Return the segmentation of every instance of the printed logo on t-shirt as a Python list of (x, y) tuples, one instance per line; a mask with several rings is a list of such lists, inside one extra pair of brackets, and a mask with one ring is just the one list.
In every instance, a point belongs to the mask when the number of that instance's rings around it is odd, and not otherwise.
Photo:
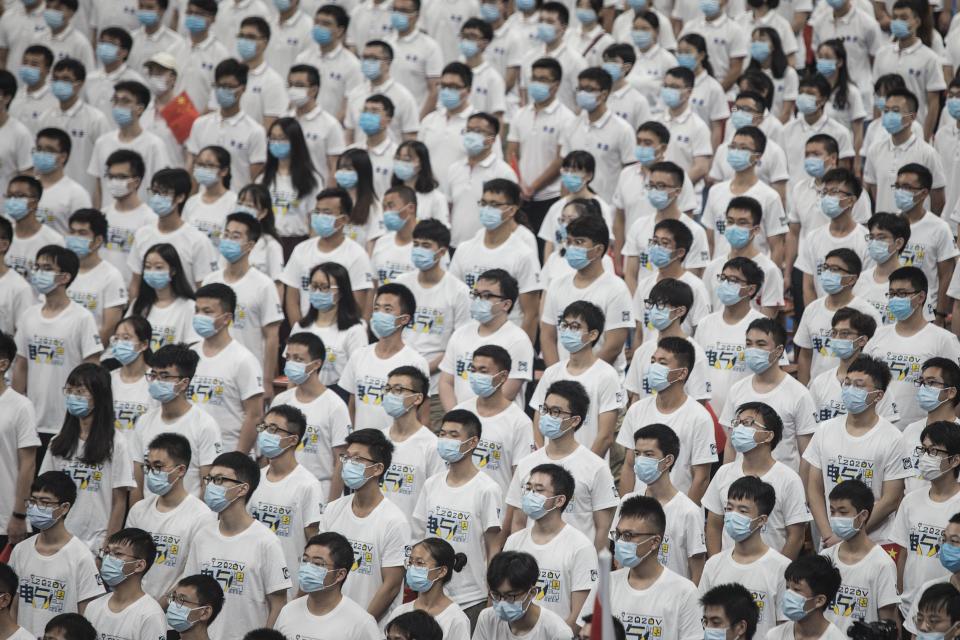
[(178, 567), (179, 553), (182, 547), (182, 537), (177, 535), (160, 533), (158, 532), (152, 534), (156, 550), (156, 557), (153, 565), (159, 565), (171, 567)]
[(54, 614), (63, 612), (66, 599), (66, 591), (67, 583), (59, 579), (31, 574), (27, 576), (20, 576), (19, 597), (24, 605), (34, 609), (41, 609)]
[(663, 621), (663, 617), (646, 614), (637, 614), (621, 611), (619, 615), (622, 624), (623, 624), (626, 634), (627, 640), (658, 640), (664, 636)]
[(870, 594), (868, 589), (860, 586), (842, 584), (837, 592), (832, 609), (834, 614), (839, 617), (848, 617), (861, 620), (866, 618), (870, 609), (869, 604)]
[(882, 358), (890, 370), (892, 381), (903, 381), (912, 382), (918, 378), (922, 364), (926, 357), (920, 354), (900, 353), (888, 351), (880, 357)]
[(386, 382), (386, 378), (367, 375), (358, 376), (356, 383), (356, 395), (359, 402), (367, 405), (378, 406), (381, 404), (383, 395), (383, 387)]
[(246, 321), (249, 317), (249, 312), (246, 306), (242, 305), (238, 302), (235, 311), (233, 324), (233, 328), (239, 330), (244, 329), (246, 325)]
[(192, 380), (188, 388), (188, 396), (193, 404), (200, 404), (223, 405), (224, 385), (224, 379), (220, 377), (208, 376), (195, 376)]
[(900, 266), (915, 266), (919, 268), (923, 266), (926, 253), (926, 245), (918, 243), (910, 243), (904, 247), (899, 257)]
[(96, 311), (99, 305), (99, 295), (95, 292), (88, 292), (72, 290), (68, 290), (68, 296), (76, 303), (92, 312)]
[(431, 508), (427, 518), (427, 533), (451, 542), (467, 543), (471, 517), (470, 513), (438, 505)]
[(371, 544), (362, 541), (349, 539), (354, 551), (354, 562), (351, 568), (351, 572), (366, 575), (372, 574), (375, 568), (379, 573), (379, 567), (374, 564), (375, 547)]
[(43, 336), (34, 334), (30, 339), (28, 346), (28, 359), (39, 364), (46, 364), (56, 366), (63, 366), (65, 359), (65, 352), (64, 341), (60, 338), (48, 336)]
[(833, 355), (828, 351), (827, 347), (829, 339), (829, 335), (832, 330), (830, 326), (821, 328), (811, 336), (812, 346), (812, 351), (816, 352), (825, 357)]
[(108, 226), (105, 248), (108, 250), (117, 251), (124, 253), (129, 253), (133, 245), (135, 229), (131, 228)]
[(875, 463), (873, 460), (861, 459), (837, 454), (828, 464), (826, 472), (829, 479), (836, 484), (842, 483), (847, 480), (860, 480), (868, 487), (872, 487), (875, 472)]
[(88, 464), (76, 459), (71, 459), (64, 470), (73, 480), (77, 487), (78, 491), (99, 492), (103, 476), (103, 465), (99, 464), (94, 465)]
[(319, 443), (320, 426), (313, 424), (307, 424), (306, 429), (305, 436), (297, 447), (297, 451), (309, 454), (316, 454), (319, 452), (318, 441)]
[(391, 464), (384, 476), (380, 486), (383, 493), (387, 494), (392, 493), (404, 495), (410, 495), (414, 492), (415, 485), (416, 467), (412, 465), (396, 463)]
[(245, 562), (215, 557), (201, 563), (201, 574), (213, 577), (219, 583), (225, 594), (236, 595), (242, 595), (244, 591), (245, 579)]
[(125, 432), (134, 430), (137, 419), (147, 411), (148, 407), (146, 404), (133, 401), (125, 401), (114, 398), (114, 412), (115, 418), (114, 425), (116, 430)]
[(557, 570), (540, 568), (538, 581), (536, 586), (538, 590), (535, 599), (538, 603), (550, 603), (555, 604), (560, 602), (563, 593), (562, 582), (562, 572)]
[(285, 505), (281, 505), (266, 503), (258, 501), (252, 512), (252, 516), (269, 527), (271, 531), (279, 537), (288, 537), (291, 535), (292, 513), (292, 507)]
[(166, 326), (153, 324), (151, 340), (151, 350), (155, 352), (164, 346), (176, 342), (176, 328), (172, 326)]
[(474, 465), (479, 469), (485, 469), (489, 471), (499, 470), (503, 456), (503, 443), (481, 439), (472, 454)]
[(732, 343), (718, 342), (706, 348), (705, 352), (708, 366), (714, 369), (741, 372), (745, 370), (744, 353), (743, 355), (744, 343)]
[(922, 558), (933, 558), (938, 557), (941, 542), (944, 532), (944, 527), (939, 525), (920, 522), (911, 526), (909, 534), (909, 553)]
[(663, 537), (662, 542), (658, 550), (658, 561), (662, 566), (667, 566), (670, 550), (671, 537), (665, 534)]
[(763, 591), (751, 590), (751, 594), (758, 611), (760, 621), (764, 620), (765, 613), (773, 604), (771, 599), (767, 593)]
[(409, 266), (396, 262), (388, 261), (388, 262), (377, 265), (377, 271), (378, 281), (382, 284), (388, 284), (396, 280), (396, 278), (409, 270)]
[(416, 334), (424, 334), (439, 335), (443, 333), (446, 327), (445, 316), (443, 310), (424, 307), (418, 307), (414, 315), (413, 322), (406, 329)]

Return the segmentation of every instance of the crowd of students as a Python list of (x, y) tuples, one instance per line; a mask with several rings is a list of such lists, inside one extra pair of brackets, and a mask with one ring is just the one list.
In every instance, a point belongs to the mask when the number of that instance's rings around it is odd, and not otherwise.
[[(501, 640), (585, 640), (612, 615), (615, 637), (635, 640), (840, 640), (860, 622), (925, 640), (953, 640), (960, 628), (960, 251), (960, 18), (938, 0), (626, 0), (4, 0), (0, 17), (0, 335), (0, 626), (0, 638), (59, 640)], [(610, 553), (613, 569), (594, 621), (594, 606)]]

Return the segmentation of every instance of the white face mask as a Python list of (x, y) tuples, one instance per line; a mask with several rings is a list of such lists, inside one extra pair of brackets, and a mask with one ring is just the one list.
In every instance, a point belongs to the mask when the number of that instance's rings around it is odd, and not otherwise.
[(166, 76), (158, 75), (151, 75), (148, 79), (150, 86), (155, 94), (159, 95), (165, 93), (169, 87), (169, 83)]
[(129, 180), (123, 179), (107, 179), (106, 182), (108, 191), (113, 198), (118, 199), (123, 197), (129, 194), (131, 190), (129, 186)]
[(288, 95), (292, 104), (297, 107), (301, 106), (307, 102), (309, 98), (308, 95), (308, 88), (304, 87), (288, 87)]

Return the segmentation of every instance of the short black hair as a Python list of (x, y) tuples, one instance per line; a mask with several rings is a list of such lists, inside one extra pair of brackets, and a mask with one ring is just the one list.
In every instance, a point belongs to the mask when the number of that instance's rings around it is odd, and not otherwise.
[[(198, 602), (201, 606), (210, 606), (212, 610), (211, 618), (205, 623), (209, 626), (216, 618), (222, 609), (224, 602), (224, 597), (223, 590), (218, 581), (210, 575), (196, 574), (183, 577), (178, 581), (177, 586), (193, 588), (197, 594)], [(197, 1), (191, 0), (191, 3)]]
[(858, 513), (865, 510), (868, 512), (868, 518), (873, 511), (875, 503), (875, 497), (871, 489), (863, 482), (857, 479), (850, 479), (835, 485), (829, 494), (829, 500), (833, 501), (848, 500)]
[(530, 470), (530, 477), (535, 473), (541, 473), (550, 477), (555, 495), (563, 495), (567, 498), (561, 510), (565, 510), (573, 500), (575, 488), (575, 480), (572, 474), (566, 469), (559, 465), (551, 463), (544, 463), (536, 466)]
[(287, 640), (286, 636), (282, 633), (274, 629), (264, 627), (249, 631), (243, 636), (242, 640)]
[(326, 349), (325, 345), (320, 337), (308, 331), (303, 331), (290, 335), (287, 341), (287, 345), (295, 344), (305, 346), (311, 360), (319, 360), (324, 363), (326, 356)]
[(222, 78), (231, 77), (236, 79), (239, 85), (245, 86), (247, 83), (249, 68), (247, 65), (233, 58), (228, 58), (223, 60), (215, 67), (214, 76), (215, 82), (219, 82)]
[(601, 245), (605, 255), (609, 247), (610, 233), (609, 228), (602, 216), (584, 216), (582, 215), (568, 223), (567, 228), (567, 236), (587, 238), (596, 245)]
[(234, 471), (239, 482), (248, 484), (249, 489), (244, 498), (244, 503), (248, 502), (258, 487), (260, 480), (260, 469), (256, 462), (247, 455), (237, 451), (233, 451), (219, 454), (211, 464), (211, 467), (216, 466), (224, 467)]
[(754, 152), (760, 154), (761, 154), (765, 151), (767, 142), (767, 136), (760, 128), (751, 125), (747, 125), (735, 131), (733, 137), (741, 136), (748, 137), (753, 141), (755, 147)]
[(42, 138), (56, 141), (57, 146), (61, 153), (66, 153), (68, 160), (72, 150), (72, 141), (70, 137), (66, 132), (59, 128), (53, 127), (47, 127), (38, 131), (36, 135), (37, 142)]
[(855, 198), (859, 198), (862, 192), (862, 186), (861, 182), (853, 172), (848, 169), (841, 167), (837, 167), (826, 172), (822, 179), (823, 184), (839, 183), (848, 188)]
[(507, 205), (520, 205), (521, 201), (521, 192), (518, 184), (514, 181), (502, 178), (496, 178), (484, 182), (482, 186), (482, 193), (492, 193), (504, 196), (508, 199)]
[(19, 582), (17, 574), (11, 566), (5, 563), (0, 563), (0, 593), (9, 593), (13, 599), (17, 597)]
[(107, 158), (105, 163), (108, 168), (118, 164), (129, 164), (132, 176), (141, 180), (145, 177), (145, 164), (141, 155), (135, 151), (127, 149), (118, 149), (110, 154)]
[(939, 368), (944, 382), (944, 389), (949, 388), (953, 388), (957, 390), (957, 395), (953, 398), (952, 403), (955, 407), (960, 401), (960, 367), (955, 360), (948, 358), (937, 356), (926, 360), (921, 367), (921, 373), (927, 369), (932, 367)]
[(604, 69), (600, 67), (588, 67), (579, 73), (578, 80), (588, 80), (594, 82), (599, 86), (601, 91), (610, 91), (613, 84), (613, 80), (610, 74)]
[(192, 452), (189, 440), (181, 434), (172, 432), (165, 432), (159, 434), (150, 441), (147, 447), (148, 451), (153, 450), (159, 450), (165, 452), (175, 464), (189, 467), (192, 457)]
[(533, 556), (527, 553), (518, 551), (503, 551), (491, 558), (487, 571), (487, 579), (488, 587), (492, 590), (497, 590), (506, 580), (514, 590), (530, 590), (536, 585), (539, 578), (539, 568)]
[(412, 233), (414, 239), (429, 240), (437, 243), (438, 247), (447, 248), (450, 246), (451, 234), (448, 227), (438, 220), (434, 219), (427, 219), (418, 221)]
[(477, 415), (470, 411), (465, 409), (454, 409), (445, 413), (441, 419), (441, 423), (453, 423), (463, 426), (471, 434), (470, 438), (475, 436), (479, 439), (482, 433), (482, 424)]
[(581, 418), (580, 423), (576, 429), (580, 428), (586, 418), (590, 403), (590, 397), (583, 385), (577, 381), (569, 380), (559, 380), (552, 383), (548, 388), (544, 397), (545, 398), (550, 395), (555, 395), (559, 396), (567, 401), (570, 407), (571, 416), (577, 416)]
[(13, 366), (14, 359), (17, 353), (17, 348), (16, 343), (12, 335), (0, 332), (0, 358), (9, 360), (9, 366)]
[(942, 582), (930, 586), (920, 595), (917, 606), (918, 612), (938, 612), (947, 610), (951, 602), (960, 596), (960, 592), (949, 582)]
[(776, 503), (776, 493), (774, 487), (755, 476), (743, 476), (734, 481), (728, 489), (727, 499), (743, 499), (752, 501), (756, 505), (759, 514), (769, 516), (772, 512)]
[(694, 296), (692, 288), (687, 283), (675, 278), (663, 278), (654, 285), (649, 292), (647, 298), (652, 304), (664, 304), (674, 308), (685, 308), (684, 314), (678, 319), (682, 323), (693, 308)]
[(839, 259), (843, 262), (846, 269), (853, 275), (859, 276), (863, 268), (861, 259), (853, 250), (844, 247), (830, 250), (825, 256), (825, 260), (834, 257)]
[(928, 280), (924, 272), (920, 268), (913, 266), (901, 266), (893, 271), (887, 280), (891, 284), (895, 281), (906, 281), (910, 283), (911, 288), (918, 292), (927, 293), (929, 285)]
[(181, 377), (192, 379), (199, 363), (199, 354), (183, 343), (176, 343), (163, 346), (151, 355), (150, 366), (155, 369), (173, 366)]
[(307, 420), (303, 412), (298, 408), (292, 405), (284, 404), (278, 404), (273, 406), (263, 415), (275, 414), (282, 417), (286, 420), (288, 429), (299, 435), (298, 444), (302, 441), (306, 432)]
[[(663, 230), (670, 234), (674, 241), (675, 246), (675, 250), (684, 249), (684, 259), (688, 255), (693, 242), (693, 235), (685, 223), (680, 220), (668, 218), (657, 222), (654, 226), (654, 232)], [(572, 224), (577, 221), (576, 220), (570, 223)]]
[(200, 287), (196, 292), (195, 299), (205, 298), (217, 300), (223, 312), (228, 313), (232, 316), (236, 312), (237, 297), (233, 288), (226, 284), (214, 282)]
[(851, 307), (842, 307), (835, 312), (831, 320), (831, 328), (836, 327), (840, 322), (847, 321), (853, 329), (857, 331), (858, 335), (865, 336), (869, 339), (873, 336), (876, 330), (877, 326), (875, 319), (871, 316)]
[(395, 448), (392, 442), (387, 439), (383, 431), (373, 428), (364, 428), (353, 431), (346, 436), (345, 441), (346, 445), (355, 444), (366, 446), (369, 448), (370, 459), (383, 465), (383, 471), (379, 477), (382, 478), (390, 466), (392, 459), (393, 452)]
[(77, 488), (74, 482), (69, 475), (62, 471), (48, 471), (38, 475), (31, 484), (30, 493), (40, 492), (49, 493), (54, 496), (60, 504), (65, 503), (70, 503), (71, 507), (75, 504), (77, 496)]
[(679, 458), (680, 446), (680, 441), (675, 431), (667, 425), (659, 423), (654, 423), (639, 428), (633, 433), (633, 439), (635, 444), (637, 440), (644, 439), (648, 439), (656, 441), (658, 448), (664, 456), (671, 455), (675, 459), (668, 470), (671, 470)]
[(396, 376), (408, 377), (413, 382), (412, 386), (416, 393), (423, 394), (425, 399), (429, 392), (429, 387), (430, 383), (429, 379), (418, 367), (410, 365), (405, 365), (395, 368), (388, 373), (388, 378)]
[(891, 213), (881, 212), (875, 214), (867, 221), (866, 226), (872, 232), (875, 228), (889, 232), (895, 240), (901, 238), (904, 240), (903, 245), (900, 249), (900, 253), (905, 248), (911, 236), (911, 230), (909, 221), (903, 216)]
[[(958, 431), (956, 423), (945, 421), (936, 421), (926, 426), (920, 434), (920, 442), (922, 445), (923, 440), (928, 438), (935, 446), (943, 447), (946, 451), (948, 456), (960, 455), (960, 431)], [(960, 466), (955, 466), (951, 471), (955, 478), (960, 474)]]
[(364, 105), (367, 103), (373, 103), (381, 106), (388, 117), (393, 118), (396, 110), (394, 102), (387, 96), (383, 94), (375, 94), (368, 97), (364, 100)]
[(240, 27), (251, 26), (257, 30), (259, 35), (269, 41), (271, 36), (271, 30), (269, 24), (261, 16), (252, 15), (243, 19), (240, 24)]
[(77, 255), (70, 250), (60, 246), (51, 244), (43, 246), (37, 251), (36, 260), (38, 261), (40, 257), (49, 257), (60, 271), (67, 274), (69, 278), (67, 286), (73, 283), (79, 271), (79, 259)]
[(312, 536), (305, 544), (305, 548), (312, 546), (322, 546), (327, 548), (332, 558), (335, 570), (345, 569), (349, 572), (355, 560), (355, 556), (352, 545), (349, 540), (339, 533), (334, 531), (329, 531)]
[(482, 119), (492, 128), (494, 137), (495, 136), (499, 135), (500, 129), (500, 124), (498, 119), (489, 113), (478, 111), (469, 115), (467, 120), (469, 125), (469, 120), (476, 119)]
[(114, 93), (123, 91), (131, 94), (134, 98), (137, 104), (145, 108), (149, 105), (151, 96), (150, 89), (141, 83), (136, 81), (122, 81), (114, 85)]
[(394, 631), (402, 633), (406, 637), (418, 640), (443, 640), (443, 630), (435, 618), (425, 611), (418, 609), (412, 609), (407, 612), (396, 616), (387, 623), (385, 628), (387, 632)]
[(54, 73), (65, 71), (71, 73), (75, 81), (80, 82), (85, 82), (86, 76), (86, 69), (82, 62), (73, 57), (64, 57), (54, 64), (52, 71)]
[(156, 556), (156, 545), (151, 534), (139, 528), (129, 527), (120, 530), (110, 536), (106, 539), (107, 544), (125, 545), (129, 545), (133, 552), (131, 555), (146, 562), (146, 566), (144, 573), (152, 567)]
[(111, 38), (118, 41), (120, 48), (125, 50), (129, 53), (133, 44), (132, 38), (129, 32), (121, 27), (115, 26), (111, 26), (101, 30), (98, 35), (98, 39), (105, 37)]
[(235, 212), (227, 215), (225, 221), (225, 225), (231, 222), (243, 225), (246, 229), (246, 234), (249, 241), (256, 243), (260, 238), (262, 234), (262, 226), (259, 220), (254, 216), (245, 212)]
[(562, 67), (558, 61), (554, 58), (544, 57), (536, 60), (532, 65), (531, 69), (544, 69), (549, 71), (552, 75), (555, 82), (559, 82), (562, 78), (563, 72)]
[(800, 77), (798, 88), (811, 88), (815, 89), (821, 99), (827, 99), (831, 94), (831, 86), (824, 76), (818, 74), (808, 75), (810, 74)]
[(507, 350), (498, 345), (490, 344), (483, 344), (475, 349), (472, 355), (471, 360), (477, 357), (487, 357), (493, 360), (494, 364), (499, 368), (499, 371), (510, 371), (512, 367), (512, 358)]
[(325, 4), (318, 8), (316, 12), (317, 15), (325, 15), (333, 18), (337, 26), (337, 27), (345, 29), (349, 26), (350, 18), (348, 14), (344, 8), (338, 5), (332, 4)]
[(409, 288), (404, 285), (394, 282), (381, 285), (376, 292), (375, 299), (385, 295), (395, 295), (399, 300), (399, 306), (403, 315), (408, 315), (412, 321), (413, 317), (416, 312), (416, 300), (414, 295)]
[(785, 346), (787, 341), (787, 335), (785, 330), (782, 325), (767, 317), (763, 317), (751, 321), (747, 328), (747, 332), (756, 331), (769, 335), (773, 340), (775, 346)]
[[(459, 61), (449, 62), (442, 70), (441, 76), (449, 74), (458, 76), (468, 90), (472, 87), (473, 77), (473, 73), (469, 66)], [(476, 25), (471, 24), (473, 20), (468, 20), (460, 30), (469, 26), (477, 28)], [(488, 26), (484, 21), (478, 21), (483, 25)]]
[(57, 630), (63, 631), (64, 640), (97, 640), (99, 637), (96, 630), (90, 622), (83, 616), (77, 613), (60, 613), (48, 621), (44, 628), (44, 634)]
[(787, 582), (806, 582), (814, 596), (823, 595), (826, 599), (824, 608), (832, 603), (841, 584), (841, 574), (831, 560), (825, 556), (816, 554), (808, 554), (797, 558), (787, 566), (784, 576)]
[(657, 348), (662, 349), (670, 353), (676, 357), (680, 366), (688, 370), (688, 375), (692, 372), (695, 361), (695, 350), (691, 342), (685, 338), (674, 336), (662, 337), (658, 342)]
[(519, 286), (516, 278), (504, 269), (496, 268), (484, 271), (477, 277), (477, 281), (483, 280), (497, 283), (500, 288), (502, 298), (510, 301), (512, 310), (519, 296)]
[(659, 536), (664, 534), (666, 526), (666, 517), (662, 506), (658, 500), (649, 496), (639, 495), (633, 495), (622, 502), (620, 508), (620, 520), (627, 518), (636, 518), (646, 520), (654, 529)]
[(769, 405), (765, 403), (757, 401), (750, 401), (739, 404), (736, 408), (736, 415), (738, 416), (745, 411), (754, 411), (760, 415), (762, 423), (766, 430), (773, 433), (773, 437), (770, 443), (771, 449), (775, 448), (782, 439), (783, 431), (783, 421), (777, 412)]
[(737, 256), (726, 261), (721, 270), (732, 269), (739, 271), (746, 282), (747, 286), (754, 285), (756, 288), (756, 293), (759, 293), (765, 281), (765, 274), (758, 264), (752, 259), (742, 256)]
[[(919, 103), (916, 94), (904, 87), (904, 88), (891, 89), (887, 92), (886, 97), (887, 102), (891, 97), (899, 97), (905, 99), (911, 112), (916, 113)], [(911, 4), (910, 6), (916, 13), (916, 10)]]
[(306, 75), (309, 86), (320, 86), (320, 77), (319, 70), (315, 66), (307, 64), (295, 64), (288, 70), (288, 76), (297, 73), (302, 73)]
[(349, 216), (352, 210), (353, 204), (352, 198), (347, 190), (339, 187), (330, 187), (322, 190), (316, 195), (316, 201), (327, 199), (335, 199), (339, 200), (342, 215)]
[(870, 376), (876, 388), (885, 392), (891, 380), (891, 374), (889, 369), (884, 361), (867, 355), (859, 355), (848, 368), (847, 373), (862, 372)]
[(831, 135), (823, 133), (818, 133), (808, 138), (805, 145), (816, 144), (822, 144), (827, 154), (835, 156), (839, 154), (839, 145), (836, 139)]
[(184, 196), (184, 200), (178, 205), (178, 212), (182, 213), (186, 200), (190, 193), (192, 187), (191, 176), (186, 170), (178, 168), (166, 168), (161, 169), (154, 173), (151, 179), (151, 186), (158, 186), (162, 190), (168, 190), (173, 192), (175, 197), (180, 196)]
[(595, 345), (603, 335), (605, 324), (605, 316), (601, 308), (591, 302), (584, 300), (578, 300), (569, 304), (563, 311), (562, 318), (579, 318), (583, 320), (587, 326), (587, 331), (598, 331), (598, 338), (591, 342), (591, 346)]
[(545, 11), (557, 14), (559, 21), (563, 26), (567, 26), (569, 23), (569, 9), (563, 4), (559, 2), (551, 1), (549, 2), (544, 2), (540, 8), (541, 13)]
[(104, 239), (106, 238), (108, 230), (108, 225), (106, 216), (99, 210), (91, 208), (84, 208), (76, 210), (69, 218), (68, 224), (76, 223), (83, 224), (87, 224), (94, 235)]
[[(669, 129), (663, 124), (657, 121), (650, 120), (643, 123), (638, 127), (637, 132), (648, 132), (657, 137), (661, 144), (668, 144), (671, 137)], [(650, 167), (651, 172), (660, 165), (665, 165), (657, 170), (664, 171), (671, 171), (675, 168), (680, 170), (680, 182), (682, 183), (684, 174), (683, 170), (673, 162), (667, 161), (655, 163)], [(628, 45), (623, 46), (630, 46), (632, 51), (632, 46)], [(668, 169), (666, 165), (669, 165)]]
[[(751, 217), (751, 221), (754, 226), (759, 225), (762, 220), (763, 214), (762, 205), (755, 198), (748, 196), (736, 196), (731, 199), (727, 206), (725, 214), (733, 210), (749, 211)], [(744, 130), (742, 128), (737, 134)]]
[(695, 82), (695, 77), (693, 71), (685, 67), (677, 66), (667, 70), (666, 75), (676, 78), (682, 81), (684, 85), (684, 88), (688, 89), (693, 87)]
[(731, 627), (741, 621), (746, 622), (746, 629), (743, 640), (752, 640), (755, 633), (759, 617), (759, 611), (750, 591), (740, 583), (729, 583), (715, 586), (706, 592), (701, 598), (700, 602), (703, 607), (712, 606), (721, 607)]

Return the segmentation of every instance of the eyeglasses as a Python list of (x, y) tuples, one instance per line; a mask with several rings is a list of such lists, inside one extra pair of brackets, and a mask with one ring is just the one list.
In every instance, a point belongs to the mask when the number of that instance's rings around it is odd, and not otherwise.
[(141, 559), (131, 555), (120, 552), (112, 552), (108, 549), (103, 549), (98, 550), (97, 555), (98, 559), (104, 560), (108, 556), (112, 556), (123, 559), (126, 558), (130, 561), (135, 561)]
[(564, 416), (573, 416), (572, 412), (564, 410), (558, 407), (549, 406), (545, 404), (541, 404), (539, 408), (540, 415), (548, 415), (554, 418), (560, 418)]
[(528, 595), (528, 591), (511, 592), (509, 593), (503, 594), (490, 589), (489, 594), (490, 599), (494, 602), (499, 602), (504, 601), (514, 603), (522, 599)]
[(721, 273), (716, 275), (718, 282), (729, 282), (736, 285), (743, 286), (747, 284), (745, 280), (741, 280), (741, 279), (734, 276), (729, 276)]
[(831, 338), (837, 338), (847, 340), (855, 340), (860, 337), (857, 332), (853, 330), (834, 330), (836, 329), (830, 331), (829, 336)]
[(201, 605), (200, 602), (190, 600), (174, 591), (170, 591), (166, 596), (169, 602), (173, 602), (181, 606), (188, 605), (186, 604), (195, 605)]
[(491, 292), (483, 292), (475, 290), (471, 290), (469, 293), (470, 299), (475, 299), (490, 300), (494, 298), (499, 299), (505, 299), (505, 297), (500, 295), (494, 294)]
[(148, 196), (171, 197), (175, 197), (175, 192), (170, 190), (163, 190), (151, 188), (148, 188), (147, 191)]
[(411, 394), (416, 394), (421, 392), (399, 385), (394, 385), (386, 384), (382, 389), (384, 394), (395, 393), (399, 395), (405, 392)]
[(935, 457), (941, 458), (942, 457), (947, 457), (950, 455), (948, 451), (934, 446), (926, 447), (920, 446), (917, 450), (922, 453)]
[(313, 291), (323, 292), (325, 293), (329, 291), (338, 290), (338, 286), (328, 285), (311, 284), (309, 288)]
[(945, 388), (944, 382), (928, 378), (919, 378), (913, 381), (913, 383), (916, 387), (925, 386), (941, 389)]
[(819, 190), (819, 194), (822, 196), (829, 196), (841, 198), (853, 197), (854, 194), (845, 191), (841, 189), (832, 189), (824, 188)]
[(82, 387), (64, 386), (61, 391), (66, 395), (74, 395), (92, 398), (91, 394), (86, 388)]
[(344, 453), (339, 455), (338, 458), (341, 464), (345, 464), (349, 462), (357, 464), (364, 464), (364, 466), (367, 466), (366, 462), (370, 465), (377, 464), (376, 462), (368, 458), (363, 457), (358, 455), (350, 456)]
[(495, 202), (481, 199), (476, 203), (480, 207), (493, 207), (500, 208), (513, 206), (512, 204), (508, 203)]
[(649, 298), (644, 301), (644, 305), (647, 310), (651, 310), (655, 307), (660, 310), (670, 308), (670, 306), (667, 302), (660, 300), (654, 300)]
[(636, 532), (615, 530), (610, 532), (608, 535), (609, 539), (615, 542), (621, 540), (629, 543), (638, 542), (642, 539), (660, 535), (659, 533), (652, 533)]
[(679, 188), (679, 187), (660, 182), (659, 183), (647, 182), (644, 185), (645, 190), (649, 191), (652, 190), (666, 191), (673, 190)]
[(752, 428), (761, 429), (766, 430), (767, 428), (762, 424), (756, 421), (756, 419), (751, 417), (747, 417), (743, 418), (738, 417), (731, 421), (731, 427), (744, 426)]
[(217, 486), (222, 486), (224, 482), (229, 482), (235, 485), (239, 485), (244, 484), (244, 482), (236, 479), (223, 476), (222, 475), (216, 476), (207, 475), (202, 478), (202, 482), (205, 484), (213, 484)]
[(148, 382), (152, 382), (158, 380), (165, 382), (169, 381), (173, 381), (181, 379), (181, 376), (164, 372), (147, 371), (144, 375), (145, 378)]
[(824, 271), (828, 271), (834, 273), (845, 275), (853, 275), (850, 271), (840, 266), (824, 264), (822, 268)]
[(282, 432), (283, 434), (290, 435), (298, 435), (293, 432), (282, 428), (276, 425), (267, 423), (261, 423), (255, 426), (258, 433), (266, 432), (271, 435), (275, 435)]
[(45, 500), (32, 498), (28, 498), (24, 500), (25, 507), (30, 507), (51, 508), (56, 508), (60, 503), (55, 500)]
[(583, 326), (578, 322), (572, 322), (562, 321), (559, 325), (559, 329), (563, 330), (567, 330), (579, 332), (583, 330)]
[(142, 470), (144, 474), (152, 472), (157, 473), (168, 473), (180, 465), (173, 465), (170, 469), (166, 469), (164, 466), (159, 463), (152, 464), (148, 462), (139, 463)]
[(885, 292), (885, 296), (889, 299), (898, 298), (909, 298), (921, 292), (918, 291), (896, 290)]

